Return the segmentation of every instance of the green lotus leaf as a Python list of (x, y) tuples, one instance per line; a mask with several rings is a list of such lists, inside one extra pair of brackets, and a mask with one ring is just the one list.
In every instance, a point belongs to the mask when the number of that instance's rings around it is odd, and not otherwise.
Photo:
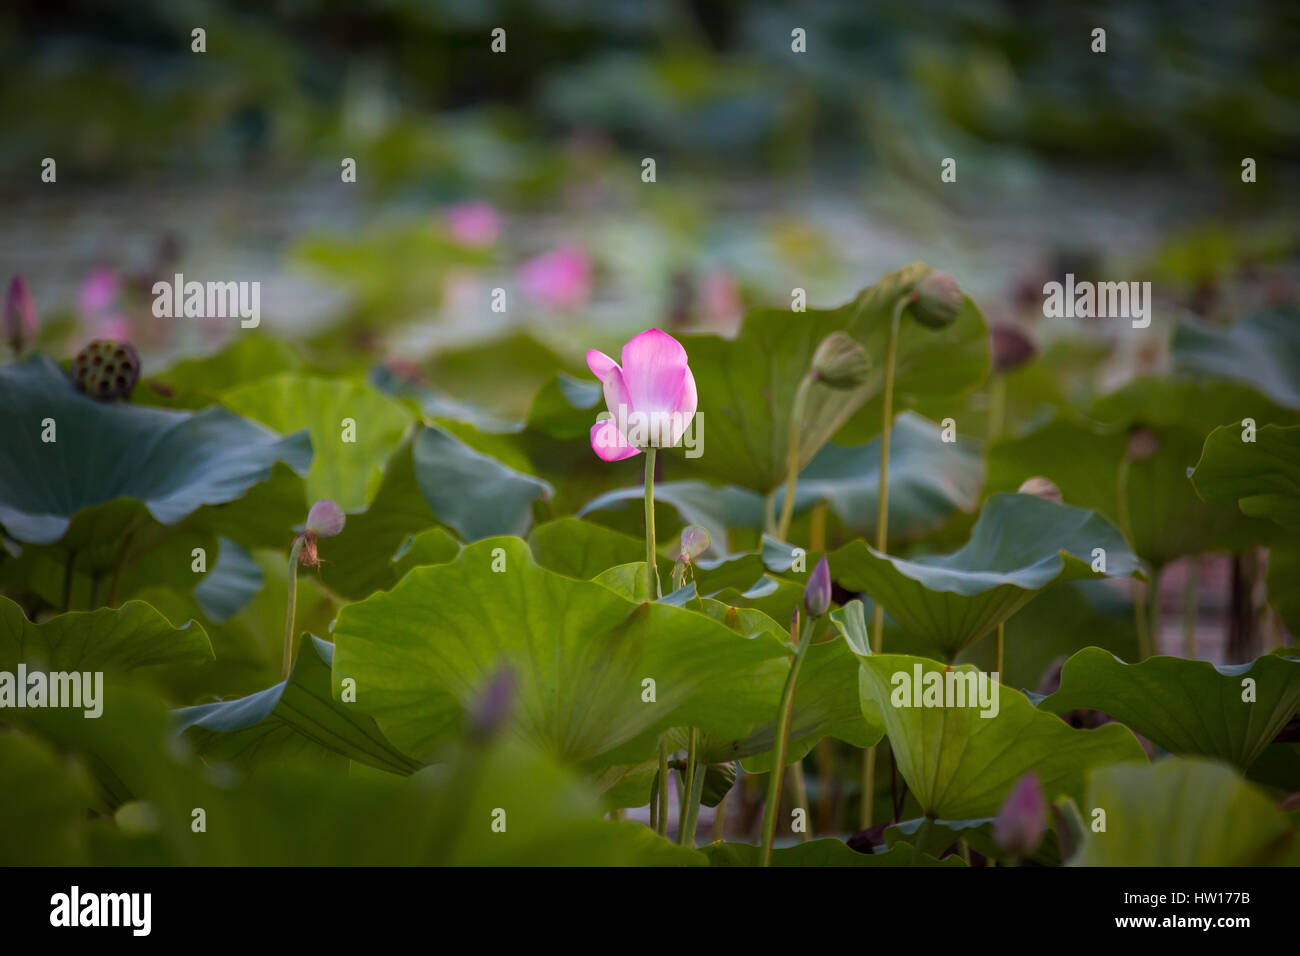
[(525, 473), (473, 447), (447, 427), (427, 426), (420, 429), (412, 446), (413, 467), (420, 490), (435, 515), (467, 541), (497, 535), (523, 535), (531, 525), (534, 501), (550, 499), (554, 491), (547, 482)]
[(1173, 341), (1172, 356), (1177, 371), (1198, 376), (1213, 376), (1237, 381), (1258, 389), (1281, 405), (1300, 410), (1300, 311), (1293, 307), (1279, 307), (1253, 313), (1225, 328), (1187, 323), (1178, 325)]
[(1103, 711), (1166, 750), (1179, 755), (1217, 757), (1246, 770), (1300, 707), (1300, 657), (1270, 654), (1243, 665), (1215, 665), (1208, 662), (1161, 656), (1130, 665), (1099, 648), (1084, 648), (1067, 661), (1062, 670), (1060, 690), (1040, 702), (1040, 708), (1058, 714), (1081, 708)]
[[(760, 528), (763, 522), (761, 496), (742, 488), (713, 486), (701, 481), (656, 482), (655, 489), (656, 513), (665, 505), (676, 509), (681, 525), (698, 524), (709, 532), (711, 541), (709, 553), (717, 555), (725, 554), (729, 528)], [(644, 492), (643, 486), (612, 490), (600, 495), (586, 503), (578, 512), (580, 517), (599, 511), (642, 507)]]
[(20, 662), (39, 665), (51, 671), (109, 671), (121, 673), (146, 668), (186, 668), (213, 659), (212, 647), (203, 628), (191, 620), (177, 628), (151, 606), (140, 601), (128, 601), (120, 607), (62, 614), (36, 625), (27, 620), (18, 604), (0, 595), (0, 670), (14, 671)]
[(1086, 818), (1097, 809), (1105, 810), (1106, 828), (1102, 833), (1088, 827), (1079, 856), (1070, 862), (1076, 866), (1224, 866), (1297, 865), (1300, 861), (1300, 839), (1294, 826), (1264, 795), (1225, 765), (1210, 760), (1170, 758), (1147, 766), (1128, 765), (1099, 768), (1093, 772), (1084, 809)]
[[(1042, 476), (1056, 483), (1066, 503), (1095, 510), (1118, 525), (1127, 520), (1125, 532), (1136, 553), (1158, 567), (1179, 557), (1216, 550), (1235, 550), (1272, 540), (1277, 535), (1269, 523), (1245, 517), (1229, 503), (1205, 503), (1185, 477), (1201, 455), (1205, 435), (1218, 425), (1251, 417), (1261, 424), (1292, 417), (1258, 392), (1233, 382), (1200, 382), (1143, 378), (1095, 402), (1089, 413), (1095, 422), (1054, 418), (1021, 435), (995, 443), (989, 451), (987, 492), (1016, 490), (1027, 477)], [(1130, 427), (1139, 425), (1151, 429), (1156, 440), (1153, 453), (1129, 464), (1123, 486), (1127, 508), (1122, 505), (1119, 493), (1122, 466), (1128, 447)]]
[[(859, 540), (830, 555), (833, 578), (850, 589), (866, 592), (882, 604), (898, 624), (918, 640), (951, 656), (993, 630), (1052, 582), (1077, 578), (1131, 575), (1139, 566), (1119, 531), (1095, 513), (1024, 494), (1003, 494), (990, 497), (983, 507), (968, 543), (953, 554), (907, 560), (882, 554)], [(1097, 549), (1104, 551), (1105, 571), (1093, 571), (1100, 559)]]
[[(914, 863), (915, 851), (909, 843), (898, 842), (885, 853), (859, 853), (840, 840), (824, 838), (773, 849), (772, 867), (803, 867), (807, 866), (832, 867), (966, 866), (961, 857), (951, 856), (941, 861), (925, 854)], [(729, 867), (757, 867), (761, 860), (761, 848), (750, 844), (716, 842), (702, 849), (712, 866)]]
[[(375, 717), (387, 738), (406, 753), (423, 757), (454, 725), (441, 717), (447, 697), (466, 705), (500, 666), (511, 666), (520, 676), (520, 689), (512, 720), (516, 731), (567, 762), (594, 768), (649, 759), (654, 747), (649, 735), (674, 726), (696, 726), (720, 736), (740, 736), (765, 715), (740, 713), (731, 705), (731, 691), (745, 684), (765, 661), (787, 654), (779, 642), (761, 637), (745, 639), (702, 614), (662, 604), (634, 603), (598, 583), (576, 580), (539, 567), (523, 540), (497, 537), (467, 546), (453, 563), (412, 569), (392, 590), (343, 608), (335, 625), (334, 687), (346, 676), (356, 680), (358, 705)], [(656, 682), (656, 703), (642, 702), (643, 679)], [(636, 739), (645, 752), (614, 755), (617, 748)]]
[(0, 866), (84, 865), (86, 861), (83, 844), (86, 807), (90, 801), (91, 785), (81, 770), (40, 740), (19, 734), (0, 734), (0, 766), (5, 767), (0, 782)]
[[(703, 455), (692, 464), (698, 470), (765, 495), (784, 482), (793, 399), (819, 344), (831, 331), (845, 331), (863, 344), (872, 360), (869, 379), (858, 388), (838, 390), (817, 384), (810, 390), (800, 437), (799, 460), (801, 469), (861, 406), (882, 390), (892, 310), (899, 297), (932, 270), (918, 263), (885, 276), (849, 303), (834, 310), (811, 310), (796, 314), (777, 309), (751, 310), (735, 340), (709, 336), (687, 336), (682, 339), (696, 381), (700, 410), (705, 416)], [(900, 401), (912, 394), (956, 394), (982, 381), (988, 369), (987, 330), (977, 307), (967, 298), (956, 321), (943, 330), (932, 330), (905, 316), (900, 325), (895, 389)]]
[(948, 673), (986, 676), (970, 665), (948, 668), (930, 659), (903, 655), (866, 655), (859, 656), (863, 677), (863, 696), (879, 707), (897, 763), (911, 793), (928, 817), (960, 821), (995, 816), (1016, 781), (1028, 771), (1035, 771), (1049, 801), (1062, 793), (1077, 799), (1083, 795), (1086, 772), (1091, 768), (1114, 762), (1147, 760), (1143, 749), (1128, 728), (1111, 723), (1094, 730), (1075, 730), (1053, 715), (1037, 709), (1018, 691), (997, 684), (997, 715), (985, 717), (993, 709), (976, 706), (894, 706), (892, 699), (896, 693), (904, 700), (908, 688), (896, 674), (913, 681), (919, 667), (923, 682), (934, 680), (923, 675), (934, 673), (946, 684)]
[[(1014, 860), (1015, 856), (998, 846), (994, 838), (995, 817), (971, 820), (930, 820), (931, 827), (926, 839), (928, 849), (939, 852), (960, 840), (965, 840), (973, 850), (992, 860)], [(883, 837), (887, 846), (892, 847), (903, 840), (915, 846), (917, 833), (925, 821), (924, 817), (896, 823), (886, 828)], [(1059, 866), (1062, 862), (1060, 848), (1055, 831), (1049, 827), (1046, 831), (1042, 843), (1029, 859), (1042, 866)]]
[(260, 566), (249, 552), (230, 539), (222, 538), (218, 541), (216, 563), (194, 588), (194, 596), (205, 614), (213, 620), (219, 622), (227, 620), (247, 606), (264, 585), (264, 576)]
[[(79, 511), (124, 497), (141, 502), (156, 523), (174, 525), (203, 506), (231, 502), (271, 475), (274, 463), (282, 460), (304, 474), (313, 455), (306, 434), (283, 438), (221, 408), (212, 408), (196, 413), (99, 402), (78, 393), (53, 361), (40, 355), (0, 368), (0, 406), (7, 410), (0, 424), (0, 445), (6, 449), (0, 460), (0, 521), (9, 537), (21, 542), (48, 544), (60, 540)], [(55, 441), (42, 441), (51, 421)]]
[(137, 403), (177, 408), (199, 409), (218, 402), (222, 394), (234, 383), (245, 385), (283, 373), (300, 371), (304, 364), (292, 344), (268, 335), (243, 333), (237, 336), (221, 351), (205, 357), (178, 361), (163, 371), (149, 375), (145, 384), (133, 393), (132, 400)]
[(1291, 635), (1300, 634), (1300, 590), (1294, 583), (1300, 579), (1300, 544), (1275, 545), (1270, 548), (1266, 581), (1269, 603), (1284, 623)]
[(203, 757), (210, 761), (227, 761), (244, 768), (285, 765), (290, 762), (346, 766), (347, 758), (396, 774), (410, 774), (421, 764), (401, 753), (385, 740), (374, 720), (351, 705), (331, 698), (330, 679), (334, 646), (310, 634), (301, 643), (290, 678), (248, 697), (182, 708), (173, 712), (176, 732), (186, 734)]
[(1267, 518), (1288, 529), (1300, 530), (1300, 425), (1289, 427), (1266, 425), (1258, 428), (1253, 441), (1244, 441), (1244, 427), (1239, 423), (1217, 428), (1206, 437), (1201, 456), (1190, 476), (1197, 493), (1206, 501), (1236, 500), (1243, 514), (1253, 517)]
[[(1035, 689), (1070, 656), (1088, 646), (1098, 646), (1124, 659), (1135, 660), (1140, 652), (1132, 603), (1106, 579), (1059, 582), (1050, 586), (1005, 622), (1004, 670), (999, 679), (1009, 687)], [(988, 672), (996, 670), (996, 641), (983, 641), (967, 648), (957, 657), (960, 663), (971, 663)], [(887, 651), (935, 656), (929, 649), (905, 650), (902, 641), (891, 642), (891, 632), (886, 628), (884, 647)]]
[[(200, 762), (179, 758), (164, 710), (154, 698), (126, 687), (109, 689), (114, 704), (98, 721), (51, 709), (14, 712), (67, 756), (95, 769), (111, 813), (126, 805), (148, 805), (152, 822), (148, 830), (101, 822), (86, 822), (84, 849), (52, 862), (106, 865), (522, 865), (703, 865), (703, 855), (668, 843), (638, 823), (604, 821), (598, 797), (590, 787), (552, 758), (509, 736), (441, 752), (439, 766), (406, 778), (357, 767), (348, 775), (305, 767), (272, 767), (237, 780), (215, 780)], [(0, 847), (25, 845), (14, 830), (28, 821), (0, 811)], [(6, 774), (0, 785), (36, 786), (44, 769), (14, 780), (7, 771), (24, 765), (5, 762)], [(105, 801), (91, 796), (77, 811), (84, 821), (87, 809), (105, 810)], [(194, 808), (205, 809), (207, 832), (193, 833)], [(80, 792), (71, 788), (55, 805), (71, 805)], [(505, 835), (492, 829), (498, 818), (505, 826)]]
[[(542, 567), (577, 579), (588, 580), (615, 566), (634, 563), (640, 560), (644, 577), (645, 541), (599, 525), (571, 517), (565, 517), (533, 527), (527, 539), (535, 560)], [(674, 563), (661, 556), (657, 562), (661, 580), (668, 583)]]
[(307, 429), (315, 454), (306, 484), (308, 500), (331, 499), (347, 512), (364, 509), (370, 499), (370, 493), (379, 482), (383, 465), (412, 419), (403, 406), (361, 381), (284, 373), (258, 381), (238, 385), (221, 394), (221, 403), (231, 410), (284, 432)]
[(587, 439), (598, 412), (605, 410), (603, 389), (597, 381), (579, 379), (562, 372), (543, 386), (533, 398), (527, 417), (527, 427), (551, 437), (569, 440)]
[[(940, 426), (909, 411), (896, 417), (892, 431), (889, 473), (889, 529), (891, 540), (903, 541), (921, 536), (943, 522), (955, 511), (973, 512), (977, 508), (983, 477), (983, 460), (971, 441), (943, 442)], [(871, 442), (857, 447), (827, 444), (799, 475), (795, 499), (795, 513), (823, 500), (849, 531), (874, 540), (879, 506), (880, 436)], [(776, 506), (779, 512), (785, 497), (784, 488), (776, 494)]]

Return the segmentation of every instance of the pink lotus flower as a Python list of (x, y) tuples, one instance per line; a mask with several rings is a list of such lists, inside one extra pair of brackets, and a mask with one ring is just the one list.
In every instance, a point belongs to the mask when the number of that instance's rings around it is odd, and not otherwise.
[(116, 301), (119, 290), (119, 279), (116, 271), (108, 267), (98, 267), (91, 270), (82, 281), (79, 291), (79, 309), (84, 315), (93, 317), (106, 310)]
[(610, 417), (597, 422), (591, 429), (590, 439), (597, 456), (606, 461), (616, 461), (631, 457), (647, 447), (673, 447), (679, 443), (689, 427), (697, 409), (696, 387), (684, 347), (670, 335), (658, 329), (650, 329), (635, 336), (624, 345), (621, 355), (622, 365), (598, 350), (589, 350), (586, 355), (587, 364), (602, 384)]
[(591, 261), (583, 249), (575, 245), (563, 245), (523, 263), (519, 268), (518, 279), (526, 295), (535, 302), (552, 309), (574, 308), (585, 303), (590, 298), (592, 275)]
[(500, 236), (502, 225), (500, 213), (490, 204), (483, 201), (471, 201), (452, 205), (445, 210), (445, 214), (448, 230), (454, 240), (462, 245), (479, 247), (493, 245)]

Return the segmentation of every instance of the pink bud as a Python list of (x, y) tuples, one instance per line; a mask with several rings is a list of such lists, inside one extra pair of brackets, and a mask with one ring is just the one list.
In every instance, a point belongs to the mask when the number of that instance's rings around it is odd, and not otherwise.
[(80, 287), (78, 300), (80, 312), (88, 316), (94, 316), (110, 307), (117, 299), (119, 288), (118, 272), (108, 267), (97, 267), (87, 274)]
[(1046, 832), (1046, 803), (1043, 791), (1036, 774), (1029, 772), (1020, 778), (1007, 797), (994, 822), (994, 840), (1003, 848), (1019, 856), (1027, 856), (1039, 846)]
[(3, 315), (3, 337), (15, 353), (19, 353), (36, 335), (38, 324), (35, 306), (25, 279), (20, 275), (15, 275), (12, 280), (8, 292)]
[(315, 533), (317, 537), (327, 538), (335, 536), (343, 530), (345, 522), (345, 514), (339, 506), (331, 500), (323, 499), (315, 503), (310, 510), (307, 521), (307, 529)]

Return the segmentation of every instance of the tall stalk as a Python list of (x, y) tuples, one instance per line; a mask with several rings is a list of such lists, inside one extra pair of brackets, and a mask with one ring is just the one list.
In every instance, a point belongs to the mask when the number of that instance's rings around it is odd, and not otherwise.
[[(899, 298), (892, 313), (888, 345), (882, 408), (881, 437), (881, 453), (876, 550), (887, 554), (888, 534), (888, 474), (893, 413), (893, 395), (895, 378), (898, 338), (902, 312), (911, 300), (908, 295)], [(873, 745), (864, 754), (862, 785), (862, 829), (871, 826), (876, 762), (876, 749)], [(883, 607), (873, 594), (873, 614), (872, 653), (881, 654), (883, 643)]]
[(784, 685), (780, 702), (772, 768), (770, 772), (762, 825), (761, 866), (770, 866), (782, 788), (794, 698), (794, 691), (817, 619), (809, 613), (803, 626), (799, 644)]
[(645, 450), (645, 473), (644, 486), (646, 559), (647, 569), (647, 592), (653, 601), (662, 596), (657, 567), (657, 556), (655, 534), (654, 495), (654, 477), (657, 449), (652, 446)]
[(306, 539), (305, 535), (301, 534), (295, 537), (289, 556), (289, 564), (287, 606), (282, 659), (282, 679), (288, 679), (292, 668), (295, 627), (296, 601), (299, 557)]
[(800, 434), (808, 393), (816, 379), (815, 373), (811, 369), (802, 379), (796, 391), (792, 406), (787, 448), (787, 465), (785, 493), (776, 535), (780, 540), (786, 541), (793, 513), (799, 466)]

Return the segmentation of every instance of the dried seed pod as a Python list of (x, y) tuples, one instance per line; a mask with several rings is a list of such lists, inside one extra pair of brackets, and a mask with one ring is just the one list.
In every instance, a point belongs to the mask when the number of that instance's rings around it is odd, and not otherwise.
[(86, 346), (73, 360), (71, 371), (72, 380), (77, 389), (100, 401), (111, 401), (128, 398), (140, 377), (140, 359), (134, 347), (128, 343), (109, 340), (95, 340)]

